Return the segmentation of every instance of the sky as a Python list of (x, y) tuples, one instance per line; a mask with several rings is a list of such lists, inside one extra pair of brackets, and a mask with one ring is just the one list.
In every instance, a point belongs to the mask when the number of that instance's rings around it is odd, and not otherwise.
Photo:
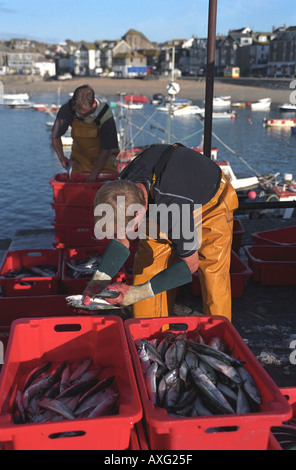
[[(108, 1), (104, 0), (10, 0), (0, 1), (0, 39), (24, 38), (51, 43), (57, 43), (69, 39), (76, 41), (82, 40), (92, 42), (96, 40), (119, 39), (131, 28), (141, 32), (151, 41), (162, 42), (173, 39), (190, 39), (193, 35), (201, 38), (207, 37), (209, 0), (112, 0)], [(217, 21), (216, 30), (217, 34), (227, 34), (230, 29), (237, 29), (247, 26), (254, 31), (272, 31), (272, 27), (289, 26), (296, 26), (296, 11), (295, 0), (217, 0)]]

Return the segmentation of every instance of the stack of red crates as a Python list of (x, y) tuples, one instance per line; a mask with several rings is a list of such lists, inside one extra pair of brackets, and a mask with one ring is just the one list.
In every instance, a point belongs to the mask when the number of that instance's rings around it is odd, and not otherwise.
[(258, 282), (264, 285), (296, 285), (296, 226), (291, 226), (251, 234), (252, 239), (257, 245), (249, 245), (244, 247), (248, 259), (248, 263), (253, 271), (253, 279)]
[(69, 181), (69, 174), (63, 173), (53, 177), (50, 183), (53, 189), (53, 198), (52, 207), (55, 212), (55, 219), (52, 224), (55, 228), (56, 240), (55, 239), (56, 246), (62, 248), (66, 247), (89, 246), (103, 244), (94, 237), (94, 200), (97, 192), (100, 187), (107, 182), (116, 179), (117, 174), (100, 174), (95, 183), (86, 183), (87, 174), (79, 173), (74, 173)]

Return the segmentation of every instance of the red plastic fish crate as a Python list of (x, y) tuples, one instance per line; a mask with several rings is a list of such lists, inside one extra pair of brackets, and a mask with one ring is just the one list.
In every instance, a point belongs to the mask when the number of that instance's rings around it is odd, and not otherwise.
[(245, 234), (245, 230), (243, 226), (241, 221), (238, 219), (233, 219), (233, 236), (232, 249), (236, 251), (240, 250), (243, 235)]
[[(4, 365), (0, 377), (0, 442), (4, 442), (15, 450), (124, 450), (129, 448), (131, 431), (136, 423), (142, 419), (142, 409), (123, 325), (120, 318), (111, 316), (105, 317), (77, 317), (62, 318), (23, 319), (13, 323)], [(88, 356), (92, 356), (93, 364), (105, 367), (115, 376), (115, 383), (120, 396), (119, 414), (92, 419), (66, 420), (56, 422), (40, 424), (13, 424), (12, 407), (17, 389), (21, 387), (28, 372), (41, 363), (49, 361), (55, 364), (59, 364), (63, 361), (80, 361)], [(62, 437), (64, 432), (75, 432), (75, 437)]]
[(268, 246), (260, 245), (250, 246), (252, 245), (243, 247), (248, 258), (249, 265), (253, 271), (253, 279), (263, 285), (296, 285), (296, 246), (278, 246), (274, 245)]
[[(36, 250), (24, 250), (8, 251), (2, 261), (0, 269), (0, 283), (3, 296), (11, 297), (18, 296), (30, 296), (54, 294), (58, 294), (58, 286), (61, 275), (61, 270), (62, 254), (61, 250), (53, 249), (40, 249)], [(42, 277), (37, 276), (29, 277), (24, 277), (20, 279), (14, 278), (8, 278), (4, 276), (11, 270), (18, 270), (22, 268), (37, 267), (43, 265), (53, 265), (56, 269), (56, 274), (52, 276)]]
[[(140, 319), (128, 319), (124, 324), (137, 379), (143, 406), (145, 423), (151, 450), (266, 450), (268, 446), (271, 426), (277, 425), (290, 418), (292, 414), (291, 407), (278, 388), (254, 356), (238, 333), (229, 321), (223, 317), (215, 316), (210, 317), (203, 316), (199, 317), (191, 317)], [(156, 338), (160, 339), (168, 328), (176, 334), (180, 333), (179, 329), (174, 330), (174, 324), (184, 324), (187, 328), (187, 332), (193, 332), (198, 327), (203, 338), (207, 341), (214, 336), (222, 337), (235, 357), (246, 362), (245, 366), (252, 375), (256, 384), (262, 396), (263, 402), (260, 408), (260, 412), (241, 415), (225, 415), (205, 417), (185, 417), (175, 418), (171, 416), (162, 408), (155, 407), (149, 398), (140, 362), (135, 345), (135, 341), (142, 338), (149, 340)]]
[(261, 245), (281, 245), (285, 246), (296, 245), (296, 226), (292, 226), (286, 227), (280, 229), (276, 229), (268, 231), (258, 232), (251, 234), (252, 239), (256, 244)]
[(106, 246), (110, 240), (106, 239), (100, 240), (96, 239), (94, 233), (94, 223), (88, 224), (74, 224), (58, 223), (53, 220), (52, 224), (55, 228), (55, 246), (58, 248), (76, 247), (93, 246)]
[(98, 177), (96, 183), (86, 183), (85, 181), (88, 176), (86, 173), (73, 173), (70, 181), (67, 173), (62, 173), (54, 176), (49, 184), (53, 187), (53, 192), (54, 202), (58, 203), (83, 206), (88, 205), (93, 205), (94, 199), (97, 191), (102, 185), (117, 178), (119, 174), (111, 173), (101, 173)]
[(51, 203), (52, 208), (55, 212), (55, 219), (56, 223), (61, 224), (69, 224), (73, 225), (73, 223), (85, 225), (85, 224), (94, 225), (94, 208), (93, 204), (88, 206), (79, 205), (75, 205), (56, 203)]
[(65, 299), (68, 295), (47, 295), (45, 296), (10, 297), (0, 297), (0, 319), (1, 327), (10, 327), (13, 321), (23, 318), (61, 317), (74, 316), (77, 310), (67, 305), (67, 301)]
[[(242, 296), (244, 291), (245, 281), (252, 277), (253, 272), (240, 258), (232, 249), (231, 256), (230, 276), (231, 282), (231, 292), (233, 298), (238, 298)], [(198, 271), (192, 275), (192, 294), (200, 296), (201, 294), (201, 289)]]
[[(279, 389), (283, 395), (288, 401), (292, 408), (293, 412), (292, 418), (296, 420), (296, 387), (287, 387)], [(273, 434), (271, 434), (270, 443), (271, 444), (273, 449), (271, 450), (283, 450), (282, 446), (280, 444), (276, 439)]]
[[(73, 279), (70, 275), (71, 268), (67, 266), (67, 262), (71, 264), (71, 261), (79, 261), (90, 258), (95, 255), (102, 255), (107, 247), (105, 246), (101, 246), (99, 247), (89, 247), (66, 249), (63, 256), (63, 263), (61, 281), (62, 287), (67, 294), (82, 294), (87, 284), (91, 280), (92, 276), (88, 277), (79, 278)], [(116, 276), (112, 279), (112, 283), (117, 282), (121, 282), (125, 279), (125, 275), (124, 271), (119, 271)]]

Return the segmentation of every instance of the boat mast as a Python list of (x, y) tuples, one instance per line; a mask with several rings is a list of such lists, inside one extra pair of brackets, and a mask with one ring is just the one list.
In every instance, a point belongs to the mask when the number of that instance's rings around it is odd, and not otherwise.
[(205, 112), (204, 127), (204, 153), (207, 157), (211, 158), (212, 135), (212, 118), (213, 108), (214, 86), (215, 64), (216, 35), (217, 4), (217, 0), (209, 0), (208, 27), (207, 61), (206, 82)]

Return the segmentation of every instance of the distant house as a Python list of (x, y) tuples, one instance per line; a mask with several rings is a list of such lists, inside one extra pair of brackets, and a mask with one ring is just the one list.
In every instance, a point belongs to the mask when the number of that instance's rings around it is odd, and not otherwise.
[(268, 64), (268, 76), (273, 77), (296, 77), (296, 26), (292, 27), (284, 28), (277, 31), (276, 35), (270, 43), (269, 59)]
[(258, 33), (253, 33), (253, 42), (250, 48), (250, 76), (267, 76), (268, 70), (268, 65), (270, 46), (270, 41), (275, 37), (275, 33), (265, 32)]
[(89, 43), (83, 42), (78, 49), (74, 52), (74, 74), (77, 76), (87, 76), (96, 74), (96, 68), (97, 64), (96, 59), (96, 47), (94, 43)]
[(146, 57), (142, 55), (135, 51), (133, 52), (127, 52), (117, 53), (113, 58), (113, 70), (116, 77), (129, 78), (145, 76), (150, 72), (147, 66), (147, 61)]
[(246, 27), (238, 30), (231, 30), (225, 38), (221, 40), (217, 46), (216, 65), (218, 75), (223, 75), (225, 67), (239, 67), (242, 76), (249, 74), (250, 66), (250, 48), (253, 42), (253, 36), (250, 28)]
[(100, 60), (100, 67), (102, 71), (101, 73), (103, 74), (107, 74), (111, 72), (112, 71), (113, 63), (113, 50), (116, 45), (117, 45), (118, 41), (114, 40), (104, 40), (100, 41), (96, 41), (95, 43), (97, 52), (97, 55), (99, 52)]
[(144, 34), (140, 32), (133, 29), (131, 29), (121, 38), (125, 41), (130, 45), (133, 51), (136, 51), (146, 49), (154, 49), (155, 45), (148, 40)]

